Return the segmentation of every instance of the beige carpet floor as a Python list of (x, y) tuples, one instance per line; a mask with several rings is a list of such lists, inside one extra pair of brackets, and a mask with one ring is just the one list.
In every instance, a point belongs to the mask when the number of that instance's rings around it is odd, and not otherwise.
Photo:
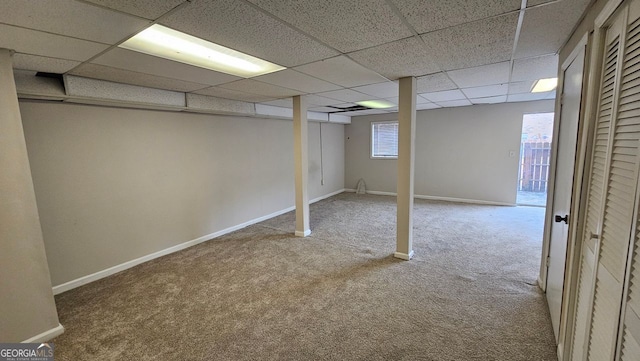
[(545, 298), (536, 285), (540, 254), (544, 208), (527, 207), (503, 207), (415, 201), (414, 260), (407, 262), (391, 258), (395, 245), (395, 198), (345, 193), (311, 205), (312, 236), (303, 239), (292, 236), (294, 215), (289, 213), (153, 261), (57, 296), (56, 302), (65, 333), (54, 340), (57, 360), (518, 360), (555, 360), (555, 345)]

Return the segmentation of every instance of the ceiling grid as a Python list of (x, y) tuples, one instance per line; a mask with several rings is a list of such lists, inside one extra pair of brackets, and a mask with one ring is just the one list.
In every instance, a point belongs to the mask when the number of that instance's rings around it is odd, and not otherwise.
[[(555, 92), (540, 94), (530, 93), (531, 87), (537, 79), (556, 76), (558, 64), (557, 55), (592, 0), (500, 0), (428, 2), (417, 0), (217, 0), (52, 0), (45, 3), (35, 0), (0, 2), (0, 47), (15, 50), (14, 68), (18, 70), (64, 74), (118, 83), (282, 107), (291, 107), (290, 96), (307, 95), (314, 110), (327, 113), (336, 107), (348, 107), (365, 100), (385, 100), (397, 104), (397, 79), (409, 76), (417, 77), (419, 109), (555, 98)], [(285, 67), (285, 70), (254, 77), (244, 78), (123, 49), (118, 46), (142, 30), (154, 24), (159, 24), (245, 53)], [(353, 112), (353, 115), (397, 111), (393, 108)]]

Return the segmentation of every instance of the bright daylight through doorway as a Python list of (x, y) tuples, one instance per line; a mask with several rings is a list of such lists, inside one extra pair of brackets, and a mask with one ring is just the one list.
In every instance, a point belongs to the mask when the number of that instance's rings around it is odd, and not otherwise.
[(516, 203), (519, 205), (546, 206), (549, 170), (554, 117), (554, 112), (542, 113), (524, 114), (521, 138), (519, 167)]

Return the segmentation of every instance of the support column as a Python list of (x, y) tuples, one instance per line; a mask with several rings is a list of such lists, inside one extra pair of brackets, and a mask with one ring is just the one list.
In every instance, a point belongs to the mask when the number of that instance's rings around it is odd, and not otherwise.
[(399, 79), (399, 94), (398, 119), (399, 123), (398, 134), (398, 165), (397, 188), (397, 245), (394, 257), (409, 261), (413, 256), (414, 252), (412, 247), (413, 239), (414, 172), (415, 144), (416, 109), (416, 79), (413, 77), (407, 77)]
[(3, 342), (19, 342), (26, 341), (35, 342), (47, 340), (61, 333), (63, 329), (59, 324), (53, 296), (51, 283), (37, 207), (30, 167), (27, 152), (12, 66), (11, 51), (0, 48), (0, 288), (3, 295), (0, 299), (0, 338)]
[(308, 174), (308, 131), (307, 108), (306, 99), (302, 96), (293, 96), (294, 146), (295, 178), (295, 191), (296, 221), (295, 236), (304, 237), (308, 236), (311, 232), (309, 224)]

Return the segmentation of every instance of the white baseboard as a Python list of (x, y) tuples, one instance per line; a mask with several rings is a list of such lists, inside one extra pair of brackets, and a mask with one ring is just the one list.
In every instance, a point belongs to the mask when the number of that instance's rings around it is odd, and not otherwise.
[[(420, 195), (415, 194), (413, 198), (418, 199), (433, 200), (460, 203), (476, 204), (487, 205), (512, 206), (516, 206), (515, 203), (500, 202), (481, 200), (468, 199), (447, 197)], [(389, 196), (397, 196), (397, 193), (393, 192), (373, 191), (367, 191), (366, 194)], [(356, 189), (345, 189), (344, 192), (356, 192)]]
[(315, 198), (311, 200), (310, 199), (310, 203), (315, 203), (322, 200), (326, 199), (344, 192), (349, 191), (345, 189), (340, 189), (340, 190)]
[[(397, 196), (397, 193), (393, 192), (374, 191), (366, 191), (367, 194), (377, 195), (390, 196)], [(415, 198), (415, 195), (414, 196)]]
[(64, 327), (60, 324), (58, 324), (58, 326), (30, 338), (26, 340), (22, 341), (22, 343), (40, 343), (48, 341), (60, 335), (64, 332)]
[(412, 259), (414, 255), (414, 251), (412, 249), (409, 254), (398, 252), (396, 252), (394, 253), (394, 257), (400, 259), (408, 261)]
[(558, 344), (557, 349), (557, 355), (558, 361), (563, 361), (564, 357), (563, 346), (562, 344)]
[(546, 289), (545, 284), (542, 280), (540, 273), (537, 279), (538, 285), (538, 286), (542, 291), (546, 293)]
[(303, 231), (295, 231), (295, 236), (300, 237), (306, 237), (310, 235), (311, 234), (311, 230), (307, 230)]
[(415, 198), (419, 199), (432, 200), (460, 203), (476, 204), (485, 205), (509, 206), (516, 206), (516, 203), (500, 202), (490, 201), (458, 198), (448, 197), (431, 196), (419, 195), (415, 195)]
[[(209, 234), (200, 237), (196, 239), (179, 244), (142, 257), (137, 258), (92, 274), (84, 276), (79, 278), (53, 287), (53, 291), (54, 295), (67, 291), (109, 276), (133, 267), (145, 262), (185, 249), (246, 227), (278, 216), (296, 209), (292, 206), (270, 214)], [(314, 203), (341, 193), (345, 190), (341, 190), (337, 191), (315, 198), (309, 202)]]

